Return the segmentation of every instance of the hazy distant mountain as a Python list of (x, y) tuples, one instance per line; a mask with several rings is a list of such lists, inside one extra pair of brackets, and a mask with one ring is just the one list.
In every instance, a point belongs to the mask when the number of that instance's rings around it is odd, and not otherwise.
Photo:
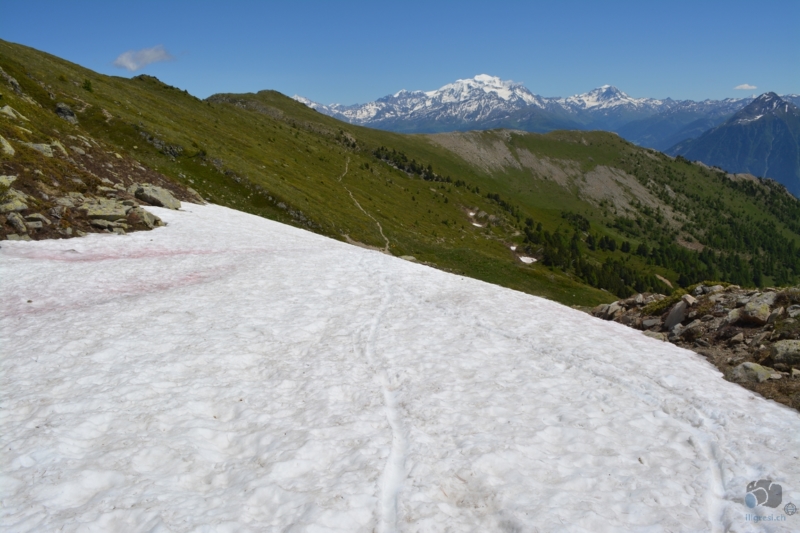
[(676, 102), (673, 106), (658, 113), (642, 119), (629, 122), (615, 131), (623, 137), (637, 144), (657, 149), (663, 151), (684, 140), (697, 137), (706, 131), (720, 124), (751, 102), (754, 98), (750, 97), (741, 99), (707, 100), (700, 102), (688, 101)]
[(666, 151), (672, 155), (681, 155), (691, 160), (698, 160), (710, 165), (718, 166), (732, 172), (744, 172), (759, 176), (773, 178), (782, 183), (796, 196), (800, 196), (800, 109), (793, 103), (770, 92), (760, 96), (727, 120), (697, 138), (681, 142)]
[(585, 93), (564, 98), (537, 96), (521, 84), (482, 74), (470, 79), (458, 80), (433, 91), (401, 91), (369, 103), (346, 106), (336, 104), (324, 105), (299, 96), (295, 99), (323, 113), (348, 122), (398, 132), (419, 133), (498, 128), (512, 128), (535, 132), (544, 132), (559, 129), (607, 130), (617, 132), (625, 138), (638, 144), (663, 150), (685, 139), (695, 137), (723, 121), (750, 102), (752, 98), (698, 101), (678, 101), (670, 99), (634, 98), (608, 84)]

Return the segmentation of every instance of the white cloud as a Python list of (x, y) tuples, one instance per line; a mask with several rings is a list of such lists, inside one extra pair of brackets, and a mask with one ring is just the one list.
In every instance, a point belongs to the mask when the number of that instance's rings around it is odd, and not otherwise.
[(132, 72), (140, 69), (150, 64), (158, 62), (168, 61), (174, 58), (166, 51), (162, 45), (158, 45), (151, 48), (147, 48), (137, 51), (131, 50), (123, 53), (117, 57), (113, 64), (118, 67), (123, 68)]
[(752, 90), (757, 89), (757, 87), (753, 85), (747, 84), (742, 84), (735, 87), (733, 88), (736, 90)]

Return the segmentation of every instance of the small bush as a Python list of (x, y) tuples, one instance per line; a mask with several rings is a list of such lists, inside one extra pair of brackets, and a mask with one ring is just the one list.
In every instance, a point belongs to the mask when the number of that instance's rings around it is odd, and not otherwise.
[(687, 294), (686, 289), (677, 289), (669, 296), (659, 301), (654, 301), (643, 308), (643, 313), (647, 315), (653, 315), (655, 316), (660, 315), (667, 309), (679, 301), (683, 295)]
[(89, 79), (85, 79), (82, 85), (83, 89), (89, 92), (93, 92), (93, 87), (91, 82)]

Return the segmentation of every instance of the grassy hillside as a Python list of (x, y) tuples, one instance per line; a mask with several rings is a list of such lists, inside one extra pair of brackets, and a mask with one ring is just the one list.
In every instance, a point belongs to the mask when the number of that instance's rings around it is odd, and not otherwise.
[[(571, 304), (591, 306), (638, 290), (670, 291), (663, 279), (675, 286), (713, 277), (746, 285), (796, 282), (800, 267), (797, 251), (800, 238), (800, 204), (775, 183), (745, 180), (634, 146), (613, 134), (600, 132), (555, 132), (545, 135), (498, 130), (434, 135), (403, 135), (353, 126), (320, 114), (276, 92), (216, 95), (204, 101), (147, 75), (128, 79), (100, 75), (52, 56), (0, 40), (0, 67), (20, 83), (21, 95), (0, 79), (0, 106), (7, 105), (29, 118), (41, 140), (27, 139), (14, 122), (0, 116), (0, 134), (17, 146), (20, 140), (39, 142), (84, 134), (177, 183), (193, 188), (210, 201), (302, 227), (322, 234), (414, 258), (440, 268)], [(58, 169), (22, 150), (16, 156), (1, 156), (2, 174), (20, 174), (42, 166), (44, 173), (58, 174)], [(77, 126), (55, 115), (56, 104), (64, 102), (77, 112)], [(537, 258), (534, 264), (522, 263), (520, 256)]]

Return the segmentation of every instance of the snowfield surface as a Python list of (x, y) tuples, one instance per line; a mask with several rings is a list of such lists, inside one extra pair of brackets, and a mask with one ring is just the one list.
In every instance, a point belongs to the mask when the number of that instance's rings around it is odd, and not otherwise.
[[(63, 241), (3, 242), (0, 251), (0, 293), (2, 297), (0, 400), (0, 530), (5, 531), (314, 531), (735, 531), (800, 529), (800, 515), (785, 517), (781, 509), (744, 506), (746, 483), (765, 477), (783, 485), (783, 502), (800, 503), (800, 415), (727, 382), (699, 356), (549, 301), (449, 274), (217, 206), (184, 205), (184, 212), (153, 209), (169, 226), (126, 236), (98, 235)], [(753, 514), (783, 516), (786, 520), (756, 523), (746, 517)]]

